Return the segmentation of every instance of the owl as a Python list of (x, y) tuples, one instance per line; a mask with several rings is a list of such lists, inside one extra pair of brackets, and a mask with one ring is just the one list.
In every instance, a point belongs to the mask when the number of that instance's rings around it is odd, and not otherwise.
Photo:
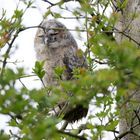
[[(40, 61), (44, 61), (44, 65), (45, 75), (43, 78), (43, 80), (45, 84), (45, 86), (58, 86), (58, 79), (56, 76), (55, 70), (58, 66), (59, 67), (65, 68), (64, 72), (61, 76), (61, 80), (73, 80), (73, 70), (76, 68), (87, 68), (86, 60), (85, 60), (84, 56), (79, 55), (79, 50), (76, 42), (74, 38), (70, 32), (68, 30), (65, 25), (64, 25), (60, 22), (54, 19), (50, 20), (45, 19), (40, 25), (41, 28), (38, 29), (36, 34), (34, 43), (36, 54), (37, 60)], [(86, 116), (89, 109), (85, 107), (81, 104), (75, 106), (77, 107), (74, 107), (70, 106), (68, 101), (63, 100), (62, 96), (62, 101), (58, 101), (57, 105), (55, 106), (53, 111), (58, 115), (62, 110), (64, 115), (63, 119), (69, 122), (73, 122), (82, 118)], [(72, 93), (67, 96), (72, 96), (75, 94), (73, 93)], [(52, 92), (50, 96), (54, 96)]]

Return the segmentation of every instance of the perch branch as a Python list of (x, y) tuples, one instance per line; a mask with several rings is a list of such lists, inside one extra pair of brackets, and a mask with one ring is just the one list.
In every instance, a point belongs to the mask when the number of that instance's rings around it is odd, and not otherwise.
[(63, 130), (58, 130), (59, 133), (72, 137), (80, 140), (88, 140), (82, 136), (75, 135), (71, 133), (62, 131)]

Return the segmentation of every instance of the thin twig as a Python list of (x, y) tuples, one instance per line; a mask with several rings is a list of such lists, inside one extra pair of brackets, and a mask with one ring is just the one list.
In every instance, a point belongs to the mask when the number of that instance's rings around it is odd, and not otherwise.
[(20, 78), (19, 79), (19, 80), (23, 87), (28, 90), (24, 83), (22, 82)]
[[(139, 135), (134, 132), (134, 129), (139, 126), (140, 126), (140, 118), (137, 112), (135, 111), (134, 110), (135, 115), (136, 116), (134, 117), (138, 119), (138, 123), (137, 123), (134, 125), (133, 126), (131, 125), (129, 129), (117, 136), (116, 136), (114, 140), (118, 140), (129, 134), (132, 134), (136, 136), (140, 137)], [(134, 119), (133, 117), (132, 122)]]
[(18, 79), (26, 78), (31, 77), (38, 76), (34, 74), (31, 75), (24, 75), (19, 77)]
[(116, 137), (114, 140), (119, 140), (125, 136), (130, 133), (132, 133), (132, 131), (130, 130), (128, 131), (127, 131), (117, 136)]
[(58, 17), (59, 20), (59, 18), (68, 19), (85, 19), (86, 18), (91, 20), (92, 18), (91, 17), (81, 16), (77, 17), (79, 16), (75, 17), (68, 17), (60, 16), (62, 17)]
[[(44, 27), (40, 25), (36, 26), (31, 26), (23, 28), (21, 28), (19, 33), (26, 30), (34, 28), (40, 28), (44, 30), (45, 32), (45, 27)], [(80, 29), (82, 30), (78, 29), (72, 29), (68, 28), (70, 29), (58, 28), (49, 28), (47, 29), (60, 30), (64, 30), (73, 31), (86, 32), (86, 30), (84, 29)]]
[(138, 45), (138, 48), (140, 48), (140, 43), (134, 39), (126, 33), (122, 31), (120, 31), (116, 28), (113, 29), (117, 31), (117, 33), (119, 33), (123, 35), (128, 38), (128, 39), (132, 41)]
[(108, 62), (97, 60), (99, 59), (94, 58), (94, 59), (91, 60), (99, 64), (108, 64)]
[(59, 130), (57, 131), (60, 133), (71, 137), (81, 140), (87, 140), (85, 137), (72, 134), (73, 133), (66, 132)]
[(68, 125), (68, 121), (64, 121), (64, 122), (60, 130), (63, 131), (65, 130)]
[[(20, 61), (14, 60), (16, 61), (8, 61), (5, 63), (10, 63), (16, 65), (18, 63), (23, 63)], [(5, 61), (1, 60), (0, 61), (2, 63)]]
[(16, 134), (13, 134), (12, 130), (9, 130), (10, 134), (14, 137), (15, 137), (16, 140), (20, 140), (22, 138)]
[(44, 88), (46, 88), (46, 86), (43, 80), (44, 79), (39, 78)]
[(137, 118), (139, 122), (140, 125), (140, 119), (139, 112), (140, 110), (136, 111), (137, 110), (134, 111)]
[[(17, 35), (15, 35), (10, 44), (9, 45), (9, 46), (5, 54), (5, 56), (1, 70), (0, 75), (1, 78), (3, 75), (4, 70), (7, 63), (7, 60), (9, 56), (10, 51), (14, 42), (17, 37)], [(18, 34), (18, 33), (17, 32), (17, 34)]]
[(128, 97), (119, 108), (121, 108), (125, 105), (131, 100), (129, 99), (132, 99), (134, 95), (138, 94), (139, 89), (136, 90), (130, 95)]
[(41, 0), (45, 2), (46, 2), (52, 6), (56, 5), (47, 0)]

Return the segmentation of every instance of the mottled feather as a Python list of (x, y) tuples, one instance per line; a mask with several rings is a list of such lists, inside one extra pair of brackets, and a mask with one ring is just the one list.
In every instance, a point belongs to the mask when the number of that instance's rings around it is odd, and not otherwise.
[[(56, 20), (45, 20), (39, 25), (43, 28), (39, 28), (36, 34), (35, 41), (35, 49), (38, 62), (39, 61), (43, 61), (45, 62), (44, 67), (46, 73), (43, 79), (44, 82), (46, 86), (50, 86), (54, 85), (58, 86), (58, 82), (56, 77), (55, 74), (54, 69), (58, 67), (65, 67), (65, 71), (61, 78), (63, 80), (72, 80), (73, 78), (73, 69), (76, 68), (87, 68), (87, 66), (86, 61), (83, 55), (79, 55), (79, 50), (77, 46), (77, 44), (74, 38), (64, 25)], [(82, 118), (86, 116), (88, 109), (84, 107), (83, 106), (82, 104), (78, 105), (74, 108), (70, 106), (69, 101), (64, 101), (62, 96), (62, 102), (58, 101), (58, 104), (54, 108), (53, 110), (55, 114), (60, 115), (62, 112), (64, 115), (63, 119), (67, 120), (69, 122), (73, 122)], [(73, 95), (74, 93), (70, 94)], [(53, 92), (52, 95), (53, 97)]]

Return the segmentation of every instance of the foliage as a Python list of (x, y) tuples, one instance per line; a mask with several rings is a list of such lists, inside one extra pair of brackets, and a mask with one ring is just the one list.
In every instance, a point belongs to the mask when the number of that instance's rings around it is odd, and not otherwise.
[[(27, 10), (33, 7), (34, 2), (24, 2), (27, 8), (20, 10), (16, 8), (12, 17), (8, 18), (6, 16), (6, 12), (4, 9), (0, 21), (0, 49), (7, 48), (4, 55), (0, 56), (1, 69), (0, 80), (0, 113), (2, 114), (9, 115), (11, 118), (8, 123), (9, 126), (16, 127), (20, 130), (17, 134), (5, 134), (2, 130), (0, 134), (0, 139), (9, 139), (11, 138), (28, 140), (30, 139), (37, 140), (50, 139), (48, 140), (72, 139), (102, 139), (105, 133), (111, 132), (116, 134), (119, 117), (120, 108), (124, 102), (123, 96), (127, 97), (128, 90), (133, 90), (139, 85), (140, 79), (139, 69), (140, 65), (140, 53), (135, 44), (125, 41), (118, 45), (115, 41), (112, 33), (115, 22), (115, 18), (106, 16), (106, 9), (111, 6), (111, 1), (107, 1), (102, 0), (93, 2), (81, 0), (79, 1), (81, 8), (71, 11), (76, 20), (79, 20), (84, 17), (83, 29), (74, 29), (80, 32), (86, 31), (87, 35), (87, 42), (85, 42), (86, 48), (85, 54), (88, 63), (89, 69), (83, 72), (82, 70), (77, 69), (74, 73), (78, 80), (66, 81), (61, 81), (61, 77), (60, 80), (60, 84), (63, 89), (63, 91), (58, 87), (43, 87), (40, 89), (35, 88), (30, 90), (21, 82), (22, 77), (29, 78), (24, 68), (15, 67), (16, 71), (6, 65), (10, 59), (10, 54), (11, 48), (15, 47), (14, 44), (16, 38), (18, 37), (19, 33), (29, 28), (23, 26), (22, 21), (23, 16)], [(70, 91), (75, 94), (70, 99), (70, 103), (74, 105), (81, 103), (86, 106), (91, 106), (92, 111), (87, 118), (85, 124), (80, 125), (76, 130), (72, 128), (69, 132), (63, 131), (58, 129), (57, 125), (62, 121), (62, 117), (50, 116), (48, 114), (50, 110), (58, 100), (61, 100), (61, 96), (66, 97), (66, 93)], [(52, 7), (57, 6), (61, 9), (69, 11), (69, 7), (63, 7), (64, 1), (56, 4), (51, 4), (48, 11), (43, 15), (47, 16), (51, 15), (56, 18), (64, 18), (60, 13), (53, 12)], [(43, 69), (43, 62), (36, 62), (33, 71), (43, 84), (42, 79), (45, 73)], [(60, 77), (65, 70), (59, 66), (55, 71), (57, 76)], [(98, 64), (105, 66), (105, 68), (99, 69), (95, 69)], [(23, 87), (17, 89), (16, 85), (20, 81)], [(48, 92), (53, 92), (53, 96), (47, 96)], [(125, 3), (119, 8), (122, 8), (127, 4)], [(103, 9), (100, 11), (97, 9), (99, 8)], [(117, 12), (112, 14), (116, 15), (117, 17)]]

